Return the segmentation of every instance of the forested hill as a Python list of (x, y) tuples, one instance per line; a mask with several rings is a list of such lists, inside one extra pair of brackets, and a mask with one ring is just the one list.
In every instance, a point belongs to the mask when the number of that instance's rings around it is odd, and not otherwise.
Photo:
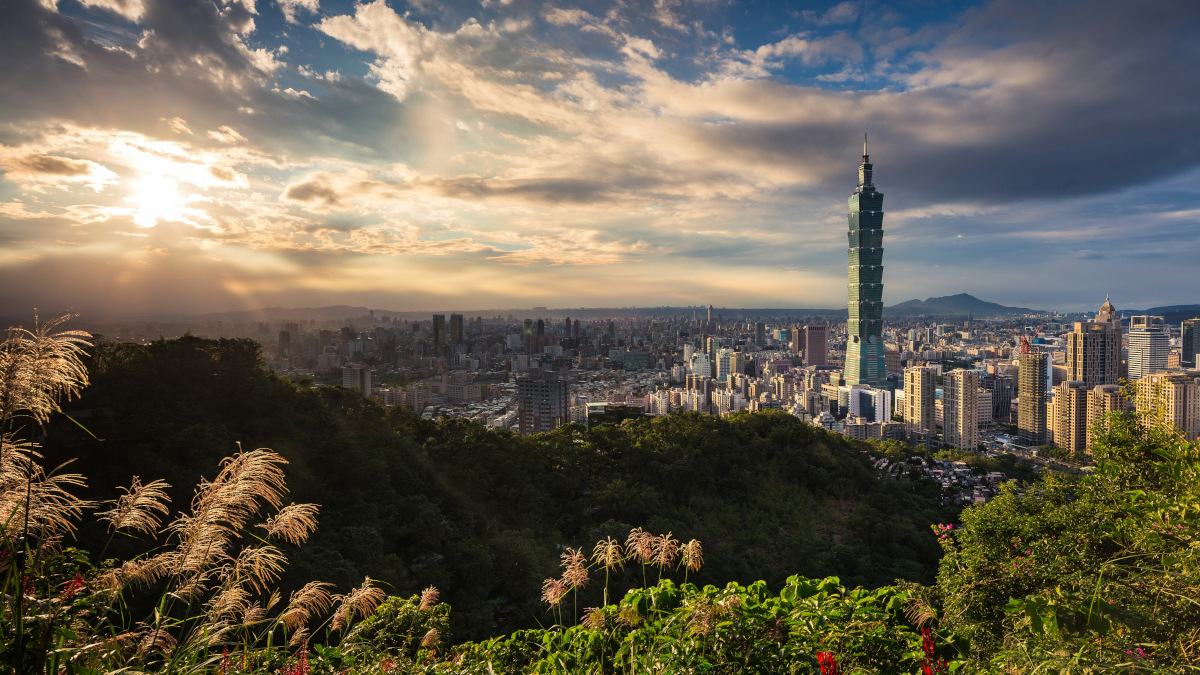
[[(789, 575), (838, 576), (848, 585), (881, 586), (899, 578), (931, 582), (942, 551), (928, 526), (950, 518), (913, 483), (877, 481), (861, 445), (779, 413), (743, 414), (727, 419), (684, 413), (586, 429), (571, 425), (550, 434), (522, 437), (469, 423), (424, 421), (404, 409), (388, 409), (341, 388), (302, 388), (263, 369), (255, 342), (186, 338), (147, 345), (101, 345), (90, 356), (91, 385), (79, 399), (64, 406), (95, 438), (61, 415), (48, 429), (45, 450), (49, 466), (77, 456), (73, 469), (89, 477), (89, 498), (110, 498), (134, 476), (171, 482), (174, 509), (185, 508), (200, 477), (214, 477), (220, 460), (242, 446), (274, 448), (289, 460), (288, 483), (295, 501), (321, 504), (319, 531), (301, 549), (291, 552), (286, 587), (317, 579), (336, 583), (343, 592), (367, 576), (378, 579), (391, 594), (407, 595), (434, 584), (453, 607), (455, 639), (475, 638), (549, 621), (539, 597), (542, 580), (558, 573), (561, 546), (591, 547), (606, 536), (623, 538), (633, 526), (703, 542), (705, 567), (690, 579), (700, 584), (761, 579), (778, 589)], [(105, 532), (82, 530), (80, 546), (96, 553), (105, 548)], [(643, 585), (642, 570), (626, 568), (612, 592)], [(120, 540), (108, 546), (106, 557), (120, 557), (145, 550), (143, 542), (124, 550)], [(599, 605), (598, 589), (588, 588), (579, 606)]]

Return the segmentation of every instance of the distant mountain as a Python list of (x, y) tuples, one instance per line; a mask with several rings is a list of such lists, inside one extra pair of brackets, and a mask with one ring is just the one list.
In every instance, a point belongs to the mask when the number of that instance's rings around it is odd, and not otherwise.
[(922, 315), (929, 316), (948, 315), (961, 316), (970, 315), (980, 318), (1038, 313), (1038, 310), (1016, 307), (1010, 307), (981, 300), (963, 292), (957, 295), (929, 298), (923, 301), (916, 299), (885, 308), (884, 313), (891, 316), (915, 316)]
[[(1183, 320), (1200, 317), (1200, 304), (1193, 304), (1189, 305), (1178, 305), (1157, 307), (1151, 308), (1139, 313), (1141, 314), (1162, 316), (1167, 324), (1178, 326)], [(1128, 311), (1121, 314), (1131, 315)]]

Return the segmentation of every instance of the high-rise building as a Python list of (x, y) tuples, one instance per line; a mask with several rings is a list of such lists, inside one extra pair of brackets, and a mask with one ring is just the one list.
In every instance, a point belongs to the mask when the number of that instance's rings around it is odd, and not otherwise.
[(979, 442), (978, 392), (979, 378), (977, 371), (958, 369), (944, 375), (942, 403), (943, 403), (943, 437), (945, 445), (964, 450), (977, 450)]
[(869, 162), (865, 133), (862, 162), (859, 168), (859, 185), (848, 199), (849, 243), (848, 256), (849, 292), (846, 355), (844, 372), (847, 384), (863, 383), (877, 385), (886, 380), (886, 368), (882, 335), (883, 325), (882, 278), (883, 194), (876, 191), (872, 181), (873, 165)]
[(548, 432), (569, 421), (570, 405), (568, 382), (559, 378), (553, 374), (534, 371), (527, 377), (517, 379), (518, 422), (520, 434), (544, 433)]
[(281, 330), (278, 335), (278, 349), (281, 357), (285, 359), (290, 358), (291, 352), (291, 340), (292, 334), (286, 330)]
[(1170, 433), (1180, 432), (1188, 442), (1200, 439), (1200, 391), (1198, 387), (1200, 371), (1178, 371), (1148, 373), (1140, 378), (1136, 385), (1136, 410), (1149, 423)]
[(1092, 448), (1095, 435), (1100, 429), (1107, 428), (1105, 421), (1107, 413), (1125, 411), (1125, 404), (1121, 386), (1116, 384), (1107, 384), (1094, 387), (1089, 394), (1087, 406), (1087, 419), (1086, 448)]
[(360, 392), (364, 396), (370, 396), (372, 393), (372, 372), (369, 368), (355, 367), (347, 367), (343, 369), (343, 386), (350, 389), (354, 389)]
[(1056, 387), (1053, 402), (1052, 426), (1054, 446), (1068, 450), (1073, 454), (1082, 454), (1087, 448), (1088, 406), (1091, 392), (1083, 381), (1063, 381)]
[(761, 322), (755, 322), (755, 344), (760, 347), (765, 345), (765, 323)]
[(463, 344), (464, 338), (464, 317), (460, 314), (450, 314), (450, 345), (455, 346)]
[(803, 348), (805, 357), (804, 362), (806, 366), (823, 366), (828, 364), (828, 326), (821, 324), (813, 324), (803, 327)]
[(923, 441), (927, 442), (931, 439), (935, 426), (935, 412), (934, 407), (936, 383), (936, 371), (932, 368), (919, 366), (904, 369), (904, 396), (903, 413), (906, 436), (913, 442)]
[(804, 331), (803, 327), (795, 326), (790, 329), (788, 336), (789, 338), (789, 348), (791, 352), (798, 355), (803, 352), (803, 343), (802, 345)]
[(1181, 344), (1182, 348), (1181, 359), (1181, 365), (1186, 368), (1195, 368), (1200, 366), (1196, 355), (1200, 355), (1200, 318), (1186, 319), (1181, 324)]
[(1013, 383), (1010, 378), (999, 375), (989, 375), (982, 379), (983, 386), (991, 390), (992, 412), (991, 416), (994, 421), (1007, 421), (1011, 415), (1011, 402), (1013, 398)]
[(1170, 351), (1170, 338), (1166, 328), (1164, 318), (1160, 316), (1133, 316), (1129, 333), (1129, 378), (1135, 381), (1148, 374), (1167, 369), (1167, 358)]
[(1048, 365), (1047, 354), (1039, 351), (1031, 351), (1020, 355), (1019, 360), (1018, 387), (1018, 418), (1019, 440), (1024, 446), (1040, 446), (1045, 444), (1047, 427), (1047, 398), (1046, 383), (1049, 370)]
[(432, 316), (432, 342), (435, 355), (439, 353), (442, 342), (445, 335), (445, 315), (436, 314)]
[(1115, 384), (1118, 380), (1122, 346), (1122, 330), (1120, 321), (1110, 301), (1107, 297), (1095, 321), (1074, 323), (1074, 331), (1067, 335), (1066, 365), (1068, 381), (1081, 381), (1088, 390), (1103, 384)]

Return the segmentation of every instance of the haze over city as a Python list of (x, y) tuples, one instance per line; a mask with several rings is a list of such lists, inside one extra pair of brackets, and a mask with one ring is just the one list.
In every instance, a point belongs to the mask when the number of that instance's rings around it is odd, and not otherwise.
[(1193, 2), (767, 3), (659, 0), (655, 3), (460, 2), (9, 0), (0, 10), (0, 312), (73, 309), (87, 313), (210, 312), (277, 306), (361, 305), (401, 311), (547, 306), (845, 307), (846, 197), (855, 187), (863, 130), (869, 131), (876, 183), (887, 196), (884, 303), (964, 292), (1007, 305), (1060, 310), (1093, 309), (1107, 292), (1123, 308), (1194, 302), (1200, 282), (1199, 191), (1200, 5)]

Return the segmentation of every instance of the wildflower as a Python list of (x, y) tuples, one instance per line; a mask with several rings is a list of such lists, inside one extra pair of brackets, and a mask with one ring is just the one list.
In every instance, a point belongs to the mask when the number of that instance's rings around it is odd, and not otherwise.
[(229, 675), (229, 671), (231, 663), (230, 660), (228, 647), (222, 650), (222, 657), (217, 671), (218, 675)]
[(380, 665), (381, 670), (385, 673), (389, 673), (395, 669), (395, 661), (389, 658), (382, 661)]
[(818, 652), (816, 656), (818, 661), (822, 675), (841, 675), (841, 671), (833, 654), (829, 652)]
[(66, 582), (63, 589), (60, 594), (60, 599), (66, 600), (71, 598), (86, 586), (85, 585), (82, 575), (77, 572), (72, 579)]

